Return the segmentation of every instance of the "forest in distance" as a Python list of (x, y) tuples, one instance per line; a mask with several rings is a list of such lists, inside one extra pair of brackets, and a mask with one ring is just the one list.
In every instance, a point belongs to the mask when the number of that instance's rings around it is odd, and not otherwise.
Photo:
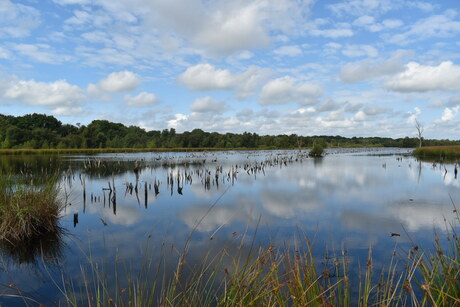
[[(409, 148), (418, 147), (419, 139), (415, 137), (396, 138), (382, 137), (350, 137), (321, 135), (317, 136), (284, 135), (259, 135), (255, 133), (245, 132), (240, 134), (234, 133), (228, 133), (206, 132), (200, 129), (178, 133), (172, 128), (168, 129), (147, 131), (137, 126), (129, 126), (104, 120), (95, 120), (86, 126), (78, 124), (76, 126), (69, 124), (64, 124), (53, 116), (35, 113), (22, 116), (0, 115), (0, 149), (69, 149), (126, 148), (206, 148), (232, 149), (241, 148), (264, 149), (288, 149), (310, 147), (317, 143), (323, 147), (402, 147)], [(424, 139), (423, 146), (460, 145), (460, 140), (446, 140)]]

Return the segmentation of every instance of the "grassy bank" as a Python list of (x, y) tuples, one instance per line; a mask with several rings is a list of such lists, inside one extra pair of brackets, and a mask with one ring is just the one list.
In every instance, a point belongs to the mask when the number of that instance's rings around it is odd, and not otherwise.
[(453, 159), (460, 158), (460, 146), (431, 146), (429, 147), (424, 147), (418, 148), (413, 151), (413, 154), (420, 157), (429, 157), (445, 159)]
[(25, 182), (16, 176), (8, 175), (0, 175), (0, 241), (4, 242), (8, 242), (14, 245), (18, 244), (22, 244), (23, 241), (32, 240), (44, 234), (57, 232), (59, 228), (59, 216), (62, 205), (58, 197), (58, 190), (55, 184), (55, 180), (48, 180), (47, 184), (34, 185), (30, 182)]

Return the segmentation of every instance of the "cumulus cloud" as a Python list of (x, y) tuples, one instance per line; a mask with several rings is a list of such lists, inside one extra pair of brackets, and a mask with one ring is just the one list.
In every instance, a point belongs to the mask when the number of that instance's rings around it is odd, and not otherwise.
[(11, 37), (16, 38), (25, 37), (30, 35), (31, 31), (37, 27), (41, 23), (40, 16), (40, 12), (32, 7), (21, 4), (11, 2), (10, 0), (0, 0), (0, 38), (7, 38)]
[(234, 87), (237, 82), (238, 76), (232, 74), (229, 70), (223, 69), (216, 69), (213, 65), (209, 64), (199, 64), (188, 68), (184, 73), (179, 76), (178, 80), (189, 88), (195, 90), (203, 90), (226, 89), (230, 89)]
[(44, 82), (37, 82), (33, 80), (26, 81), (20, 80), (16, 80), (9, 83), (3, 95), (4, 98), (8, 99), (12, 99), (25, 102), (32, 105), (55, 106), (72, 105), (81, 101), (84, 99), (83, 91), (77, 86), (69, 84), (64, 80), (60, 80), (48, 83)]
[(205, 97), (196, 99), (192, 104), (190, 107), (192, 111), (192, 112), (203, 113), (218, 113), (222, 112), (225, 108), (225, 102), (218, 102), (208, 96)]
[(445, 108), (442, 115), (440, 119), (441, 122), (446, 122), (451, 120), (455, 118), (459, 111), (460, 110), (460, 106), (455, 106), (457, 107), (449, 108)]
[(342, 81), (348, 83), (356, 82), (377, 77), (393, 74), (404, 70), (404, 67), (402, 63), (403, 58), (407, 56), (409, 52), (398, 52), (394, 56), (387, 60), (380, 61), (378, 62), (367, 59), (362, 61), (350, 63), (346, 64), (341, 70), (339, 76)]
[(272, 105), (285, 104), (291, 102), (297, 102), (301, 104), (307, 105), (316, 103), (318, 98), (322, 95), (323, 91), (320, 85), (309, 83), (298, 83), (297, 80), (289, 76), (286, 76), (269, 81), (263, 88), (260, 95), (260, 103), (263, 105)]
[[(298, 27), (304, 22), (304, 17), (310, 10), (310, 6), (313, 1), (304, 1), (282, 0), (275, 2), (264, 0), (258, 0), (246, 1), (242, 0), (228, 1), (214, 0), (210, 1), (198, 0), (185, 0), (155, 1), (139, 0), (137, 7), (143, 6), (145, 10), (143, 17), (147, 26), (153, 26), (163, 31), (165, 35), (179, 37), (190, 43), (195, 47), (202, 48), (209, 54), (220, 55), (228, 55), (246, 49), (267, 47), (271, 41), (270, 32), (287, 33), (298, 31)], [(130, 12), (137, 13), (130, 0), (122, 0), (123, 8)], [(103, 1), (103, 5), (107, 6), (107, 2)]]
[(250, 66), (246, 71), (239, 73), (233, 73), (227, 69), (219, 69), (210, 64), (199, 64), (189, 68), (178, 77), (178, 81), (188, 87), (189, 89), (202, 91), (207, 90), (233, 90), (237, 91), (239, 97), (244, 97), (252, 94), (261, 83), (269, 77), (270, 73), (269, 69), (264, 69), (254, 66)]
[(160, 102), (159, 101), (156, 95), (152, 93), (145, 92), (141, 92), (136, 96), (126, 95), (124, 98), (125, 100), (130, 106), (143, 107), (151, 106), (156, 104)]
[(95, 95), (102, 93), (116, 93), (126, 91), (134, 90), (141, 82), (140, 77), (136, 74), (132, 72), (128, 71), (122, 71), (109, 74), (107, 78), (103, 79), (96, 84), (90, 84), (88, 87), (88, 93)]
[(449, 61), (441, 63), (437, 66), (422, 65), (415, 62), (411, 62), (406, 65), (405, 70), (394, 76), (386, 83), (386, 87), (393, 90), (403, 92), (421, 92), (433, 90), (460, 91), (460, 66), (456, 65)]
[(361, 110), (357, 112), (353, 118), (353, 120), (358, 121), (374, 121), (376, 116), (380, 115), (385, 114), (391, 110), (391, 109), (386, 107), (380, 106), (366, 106)]

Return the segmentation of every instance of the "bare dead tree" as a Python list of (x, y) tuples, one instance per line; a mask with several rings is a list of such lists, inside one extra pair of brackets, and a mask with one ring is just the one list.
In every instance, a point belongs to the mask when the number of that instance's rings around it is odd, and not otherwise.
[(423, 131), (424, 129), (422, 124), (416, 119), (415, 120), (415, 127), (417, 130), (417, 132), (419, 140), (419, 147), (422, 147)]

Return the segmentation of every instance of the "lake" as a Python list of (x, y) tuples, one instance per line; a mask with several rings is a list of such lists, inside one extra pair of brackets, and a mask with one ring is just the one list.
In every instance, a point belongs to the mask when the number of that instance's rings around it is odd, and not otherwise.
[[(174, 268), (177, 256), (187, 247), (187, 263), (191, 266), (213, 251), (228, 249), (230, 253), (237, 250), (247, 250), (252, 246), (273, 246), (295, 250), (298, 244), (307, 237), (311, 242), (314, 256), (320, 259), (327, 259), (326, 255), (338, 255), (346, 251), (352, 272), (365, 264), (371, 247), (374, 264), (377, 270), (388, 264), (393, 252), (410, 248), (413, 242), (428, 249), (432, 248), (434, 235), (444, 233), (447, 225), (456, 220), (453, 203), (460, 204), (460, 184), (454, 173), (454, 165), (419, 161), (410, 155), (409, 149), (378, 148), (374, 149), (328, 149), (325, 158), (308, 158), (308, 151), (295, 150), (109, 154), (53, 156), (0, 156), (2, 171), (42, 174), (58, 172), (62, 199), (66, 205), (62, 213), (63, 234), (44, 243), (34, 250), (6, 249), (2, 245), (2, 285), (13, 285), (21, 290), (23, 294), (50, 306), (63, 297), (57, 286), (62, 285), (62, 275), (73, 277), (76, 286), (82, 281), (81, 269), (89, 263), (120, 264), (130, 272), (142, 271), (141, 265), (147, 258), (154, 262), (163, 261), (162, 267), (166, 273)], [(25, 304), (23, 300), (1, 295), (0, 304), (21, 306)], [(18, 293), (4, 288), (0, 293)]]

